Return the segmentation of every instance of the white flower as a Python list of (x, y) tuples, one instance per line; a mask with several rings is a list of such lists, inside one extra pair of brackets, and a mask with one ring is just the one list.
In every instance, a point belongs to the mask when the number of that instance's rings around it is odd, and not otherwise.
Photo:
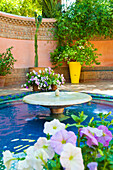
[(20, 86), (23, 87), (23, 85)]
[(36, 148), (34, 146), (30, 146), (26, 151), (27, 157), (26, 155), (26, 160), (29, 166), (30, 167), (34, 167), (32, 168), (38, 170), (36, 169), (41, 170), (42, 170), (43, 166), (42, 167), (43, 162), (42, 161), (38, 155), (37, 151), (36, 153)]
[(81, 148), (76, 147), (70, 143), (68, 143), (63, 147), (63, 151), (61, 153), (60, 161), (62, 166), (64, 166), (62, 167), (66, 169), (64, 170), (84, 170), (83, 159), (82, 160)]
[(35, 150), (34, 146), (30, 146), (30, 147), (26, 149), (26, 153), (28, 156), (33, 155)]
[(42, 160), (40, 158), (36, 157), (35, 153), (35, 151), (33, 155), (29, 155), (29, 157), (27, 154), (26, 159), (26, 160), (30, 168), (33, 168), (33, 170), (35, 169), (36, 170), (42, 170), (43, 168), (42, 164), (43, 164)]
[(101, 137), (103, 134), (103, 130), (98, 130), (100, 129), (89, 127), (88, 125), (87, 129), (92, 133), (96, 134), (96, 136)]
[[(45, 150), (41, 148), (41, 149), (36, 150), (35, 155), (35, 157), (44, 161), (47, 162), (49, 158), (48, 154), (44, 151)], [(43, 162), (42, 163), (43, 165)]]
[(29, 162), (26, 158), (25, 160), (19, 161), (17, 165), (17, 170), (33, 170), (33, 169), (29, 164)]
[(49, 159), (52, 159), (54, 157), (54, 153), (55, 154), (53, 149), (50, 144), (50, 141), (48, 140), (44, 137), (40, 137), (34, 145), (34, 148), (37, 149), (43, 148), (45, 150), (49, 157)]
[(36, 71), (35, 70), (31, 71), (35, 74), (36, 74)]
[(11, 166), (11, 162), (13, 159), (12, 153), (8, 150), (7, 149), (4, 153), (3, 151), (3, 160), (4, 164), (7, 168), (7, 170), (9, 170)]
[(46, 87), (46, 84), (44, 84), (44, 87)]
[(40, 73), (43, 71), (39, 70), (39, 74)]
[(60, 123), (60, 121), (56, 119), (55, 119), (50, 122), (45, 122), (44, 127), (44, 131), (42, 131), (46, 134), (50, 133), (49, 134), (49, 135), (53, 135), (57, 132), (61, 130), (65, 129), (65, 124), (64, 123)]
[(26, 87), (26, 84), (23, 85)]
[(46, 67), (45, 69), (46, 73), (48, 70)]

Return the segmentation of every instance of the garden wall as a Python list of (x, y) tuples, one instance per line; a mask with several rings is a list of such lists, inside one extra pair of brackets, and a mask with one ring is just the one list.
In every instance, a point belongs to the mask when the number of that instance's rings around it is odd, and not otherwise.
[[(29, 67), (33, 67), (34, 65), (34, 55), (35, 57), (34, 48), (34, 41), (35, 27), (35, 23), (34, 18), (31, 18), (13, 15), (1, 12), (0, 13), (0, 53), (4, 52), (9, 47), (13, 46), (12, 52), (14, 57), (17, 61), (14, 66), (15, 69), (13, 70), (11, 75), (8, 75), (6, 81), (6, 85), (18, 84), (18, 80), (21, 83), (25, 82), (25, 78), (26, 72), (27, 72)], [(81, 77), (81, 81), (98, 80), (102, 79), (107, 80), (105, 79), (113, 80), (113, 40), (107, 39), (106, 40), (97, 38), (90, 41), (94, 44), (97, 49), (98, 47), (98, 53), (102, 53), (102, 56), (100, 57), (101, 65), (94, 68), (93, 69), (89, 67), (84, 69), (82, 69)], [(50, 61), (50, 51), (54, 50), (56, 46), (56, 42), (53, 40), (53, 36), (50, 30), (54, 28), (54, 24), (55, 20), (53, 19), (43, 19), (38, 32), (38, 43), (39, 67), (48, 67), (48, 66), (52, 67), (52, 65)], [(68, 82), (70, 81), (69, 75), (68, 66), (65, 65), (65, 67), (56, 70), (56, 72), (61, 72), (63, 71)]]

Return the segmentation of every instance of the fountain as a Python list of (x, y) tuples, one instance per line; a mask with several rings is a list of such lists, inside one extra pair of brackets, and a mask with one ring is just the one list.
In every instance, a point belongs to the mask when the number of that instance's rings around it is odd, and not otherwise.
[(38, 105), (49, 108), (51, 112), (51, 115), (62, 114), (64, 110), (65, 107), (68, 107), (73, 105), (78, 104), (84, 103), (89, 101), (93, 99), (92, 98), (90, 95), (82, 93), (74, 92), (59, 92), (58, 88), (55, 92), (43, 92), (29, 95), (24, 97), (23, 100), (24, 102), (29, 104)]

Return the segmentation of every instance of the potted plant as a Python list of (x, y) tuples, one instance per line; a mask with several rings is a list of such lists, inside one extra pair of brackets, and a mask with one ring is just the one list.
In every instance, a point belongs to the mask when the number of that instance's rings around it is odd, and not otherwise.
[(12, 52), (11, 54), (11, 49), (14, 47), (11, 47), (5, 50), (7, 51), (3, 53), (0, 53), (0, 87), (4, 87), (5, 80), (5, 76), (8, 74), (11, 74), (11, 69), (13, 68), (14, 64), (14, 63), (16, 60), (14, 58)]
[(59, 85), (59, 86), (65, 83), (65, 80), (62, 73), (61, 75), (59, 74), (54, 73), (54, 69), (53, 71), (49, 66), (48, 68), (44, 68), (46, 69), (42, 71), (43, 70), (39, 70), (38, 74), (35, 70), (34, 70), (26, 75), (27, 76), (27, 80), (25, 84), (23, 86), (27, 88), (32, 87), (33, 87), (33, 91), (37, 91), (41, 90), (42, 91), (55, 90), (57, 89), (57, 85)]
[(96, 54), (97, 49), (93, 47), (95, 46), (89, 42), (85, 40), (81, 39), (81, 40), (76, 41), (72, 44), (66, 44), (65, 46), (61, 46), (56, 48), (53, 53), (50, 53), (51, 57), (51, 61), (54, 65), (61, 66), (62, 66), (64, 61), (66, 61), (69, 65), (71, 81), (73, 83), (79, 83), (79, 79), (80, 75), (81, 65), (87, 65), (89, 66), (93, 64), (100, 64), (100, 63), (97, 58), (98, 58), (98, 56), (102, 54)]

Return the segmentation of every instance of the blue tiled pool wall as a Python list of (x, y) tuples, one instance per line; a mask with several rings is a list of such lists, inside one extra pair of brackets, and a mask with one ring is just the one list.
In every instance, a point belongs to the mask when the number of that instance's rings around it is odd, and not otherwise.
[[(39, 93), (40, 92), (35, 92), (29, 91), (31, 92), (26, 92), (18, 93), (10, 95), (8, 95), (0, 96), (0, 104), (2, 104), (2, 102), (9, 100), (11, 100), (20, 99), (27, 95), (35, 93)], [(91, 97), (94, 99), (103, 100), (109, 101), (113, 101), (113, 96), (104, 94), (92, 93), (86, 93), (92, 96)]]

